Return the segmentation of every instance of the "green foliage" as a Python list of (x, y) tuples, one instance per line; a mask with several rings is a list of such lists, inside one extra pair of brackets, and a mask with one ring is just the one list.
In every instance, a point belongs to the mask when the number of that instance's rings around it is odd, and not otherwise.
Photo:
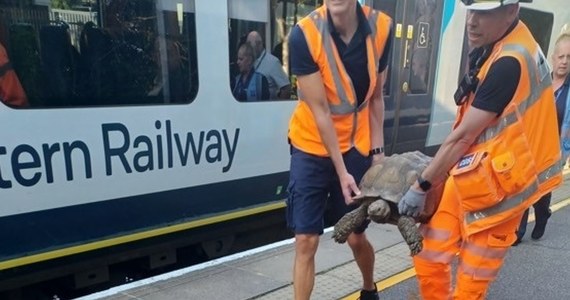
[(51, 6), (52, 8), (61, 9), (71, 9), (73, 6), (81, 4), (82, 1), (80, 0), (51, 0)]

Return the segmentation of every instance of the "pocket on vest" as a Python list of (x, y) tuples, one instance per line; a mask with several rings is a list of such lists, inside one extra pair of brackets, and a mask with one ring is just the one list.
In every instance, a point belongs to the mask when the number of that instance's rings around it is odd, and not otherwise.
[(501, 201), (505, 196), (504, 190), (500, 188), (491, 165), (491, 159), (487, 152), (474, 152), (463, 156), (450, 172), (453, 177), (455, 189), (464, 210), (470, 212), (477, 211), (494, 205)]

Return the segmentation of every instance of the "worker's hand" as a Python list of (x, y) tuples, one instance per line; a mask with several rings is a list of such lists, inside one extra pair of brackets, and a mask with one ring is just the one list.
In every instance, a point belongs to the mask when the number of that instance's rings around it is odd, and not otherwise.
[(417, 189), (412, 186), (409, 189), (398, 204), (399, 212), (401, 215), (405, 215), (413, 217), (417, 217), (420, 215), (424, 208), (426, 196), (426, 193), (422, 191), (418, 191)]
[(352, 175), (348, 173), (346, 173), (340, 176), (339, 175), (339, 179), (342, 191), (345, 201), (345, 202), (348, 206), (354, 202), (353, 198), (353, 194), (358, 196), (361, 193)]

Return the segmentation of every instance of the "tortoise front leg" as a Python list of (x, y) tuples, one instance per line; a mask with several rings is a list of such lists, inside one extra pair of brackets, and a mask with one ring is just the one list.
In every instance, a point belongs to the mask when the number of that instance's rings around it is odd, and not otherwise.
[(408, 245), (410, 249), (411, 256), (415, 256), (417, 254), (422, 251), (423, 245), (423, 238), (418, 228), (415, 224), (415, 220), (411, 217), (407, 216), (401, 216), (398, 220), (397, 226), (404, 239)]
[(367, 214), (367, 207), (361, 206), (346, 214), (336, 223), (334, 227), (334, 231), (332, 236), (334, 240), (338, 243), (345, 243), (349, 235), (359, 226), (363, 223), (366, 218)]

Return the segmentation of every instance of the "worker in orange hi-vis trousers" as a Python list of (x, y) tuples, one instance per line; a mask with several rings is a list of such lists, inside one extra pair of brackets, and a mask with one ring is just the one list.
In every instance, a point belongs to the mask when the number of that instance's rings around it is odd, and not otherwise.
[[(553, 89), (547, 61), (526, 25), (518, 19), (520, 0), (461, 0), (468, 10), (467, 14), (466, 33), (472, 51), (469, 56), (469, 69), (461, 81), (454, 97), (458, 107), (458, 113), (451, 133), (442, 144), (431, 163), (407, 192), (399, 203), (399, 213), (417, 217), (424, 208), (425, 194), (431, 187), (445, 181), (444, 191), (438, 208), (430, 221), (421, 227), (424, 238), (423, 251), (413, 257), (422, 299), (484, 299), (489, 285), (497, 276), (509, 247), (516, 239), (516, 231), (523, 212), (543, 195), (551, 191), (562, 182), (560, 151)], [(450, 263), (459, 253), (459, 260), (455, 290), (451, 286)]]

